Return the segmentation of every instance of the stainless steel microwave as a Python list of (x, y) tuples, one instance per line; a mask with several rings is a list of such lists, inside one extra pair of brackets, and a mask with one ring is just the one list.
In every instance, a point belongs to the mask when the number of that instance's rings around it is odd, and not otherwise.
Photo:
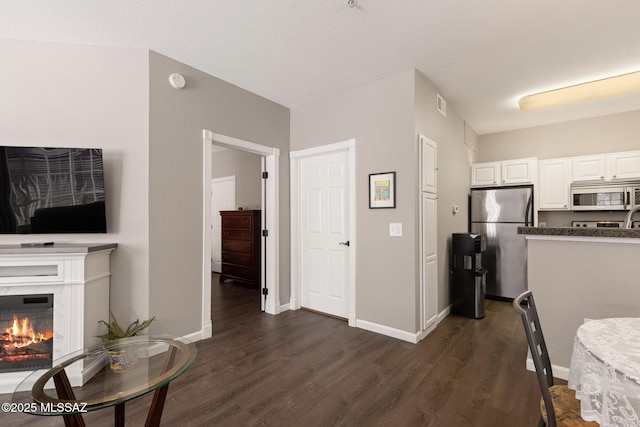
[(572, 210), (576, 211), (615, 210), (628, 210), (640, 204), (640, 182), (622, 183), (574, 183), (571, 187), (571, 202)]

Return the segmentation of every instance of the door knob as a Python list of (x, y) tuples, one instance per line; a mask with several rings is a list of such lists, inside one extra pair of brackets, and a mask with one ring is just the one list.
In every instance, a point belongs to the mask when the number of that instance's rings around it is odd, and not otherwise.
[(340, 242), (339, 245), (350, 246), (350, 241), (345, 241), (347, 242)]

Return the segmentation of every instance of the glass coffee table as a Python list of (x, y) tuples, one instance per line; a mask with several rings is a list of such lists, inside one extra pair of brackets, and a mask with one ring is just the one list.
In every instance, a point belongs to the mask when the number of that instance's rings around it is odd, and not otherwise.
[(81, 414), (87, 412), (115, 406), (115, 426), (125, 426), (125, 402), (154, 391), (154, 395), (147, 417), (146, 426), (158, 426), (160, 421), (169, 383), (185, 372), (194, 362), (197, 352), (195, 344), (183, 338), (168, 336), (135, 336), (100, 345), (89, 347), (55, 360), (51, 369), (41, 369), (33, 372), (20, 383), (13, 394), (12, 401), (21, 412), (37, 415), (54, 415), (63, 416), (66, 427), (85, 425)]

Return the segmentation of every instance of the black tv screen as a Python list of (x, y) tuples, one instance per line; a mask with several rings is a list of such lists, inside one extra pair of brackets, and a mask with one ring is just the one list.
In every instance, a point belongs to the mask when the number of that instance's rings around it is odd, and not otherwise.
[(106, 219), (103, 162), (101, 149), (71, 148), (21, 147), (0, 146), (0, 233), (5, 234), (87, 233), (106, 233)]

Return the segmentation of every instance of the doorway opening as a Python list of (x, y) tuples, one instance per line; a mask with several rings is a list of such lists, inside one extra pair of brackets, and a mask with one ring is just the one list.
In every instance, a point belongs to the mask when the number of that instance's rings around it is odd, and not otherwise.
[(203, 297), (203, 328), (206, 336), (211, 336), (211, 297), (212, 275), (212, 227), (213, 223), (211, 205), (212, 158), (214, 146), (235, 149), (252, 153), (262, 156), (262, 171), (264, 175), (261, 194), (262, 200), (261, 219), (262, 229), (261, 248), (262, 258), (260, 286), (262, 298), (262, 309), (269, 314), (278, 314), (280, 310), (279, 297), (279, 273), (278, 269), (279, 261), (279, 228), (278, 224), (279, 212), (279, 149), (270, 147), (212, 132), (208, 130), (203, 130), (203, 264), (202, 279)]
[[(223, 173), (216, 173), (216, 163), (221, 160), (220, 156), (216, 155), (215, 145), (214, 148), (212, 163), (214, 177), (211, 181), (211, 193), (212, 229), (212, 272), (217, 273), (222, 273), (222, 224), (220, 211), (231, 211), (236, 209), (238, 205), (236, 201), (236, 175), (220, 176)], [(256, 185), (259, 185), (259, 181)]]

